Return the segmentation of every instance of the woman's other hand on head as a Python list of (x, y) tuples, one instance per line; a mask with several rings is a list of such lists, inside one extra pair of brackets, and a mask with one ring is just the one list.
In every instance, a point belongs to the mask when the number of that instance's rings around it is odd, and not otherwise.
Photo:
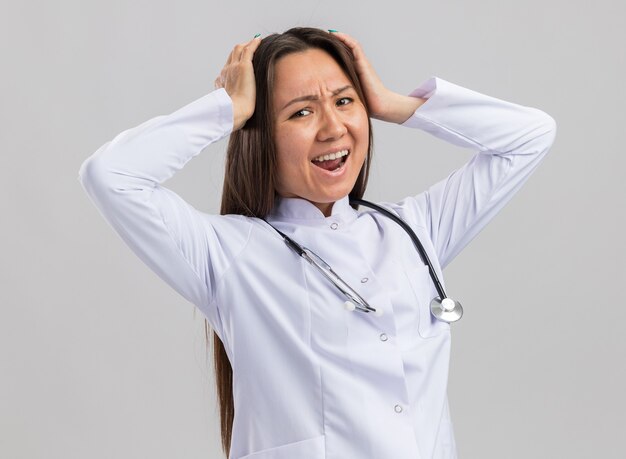
[(384, 121), (397, 123), (400, 124), (407, 120), (420, 105), (425, 102), (425, 99), (401, 95), (390, 90), (385, 87), (366, 56), (357, 40), (347, 34), (334, 31), (330, 32), (337, 37), (351, 49), (355, 59), (355, 64), (358, 74), (369, 109), (371, 117)]
[(233, 131), (237, 130), (244, 126), (246, 121), (253, 115), (256, 101), (256, 86), (252, 60), (254, 53), (261, 42), (260, 36), (256, 36), (248, 42), (235, 45), (229, 56), (226, 63), (218, 76), (215, 80), (215, 89), (224, 88), (232, 100), (233, 106), (233, 116), (234, 120)]

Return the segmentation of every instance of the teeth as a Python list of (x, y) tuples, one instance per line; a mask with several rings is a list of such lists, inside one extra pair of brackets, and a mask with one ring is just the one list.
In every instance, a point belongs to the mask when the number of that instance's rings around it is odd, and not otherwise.
[(346, 149), (341, 151), (324, 155), (321, 155), (313, 159), (313, 161), (321, 162), (323, 161), (339, 159), (340, 158), (348, 155), (348, 150)]

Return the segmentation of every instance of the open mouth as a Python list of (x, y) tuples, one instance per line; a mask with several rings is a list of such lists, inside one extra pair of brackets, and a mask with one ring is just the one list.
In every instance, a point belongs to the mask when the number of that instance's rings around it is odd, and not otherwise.
[(323, 155), (313, 159), (311, 162), (315, 165), (323, 169), (331, 172), (339, 170), (345, 163), (350, 153), (348, 150), (343, 150), (336, 153), (332, 153), (327, 155)]

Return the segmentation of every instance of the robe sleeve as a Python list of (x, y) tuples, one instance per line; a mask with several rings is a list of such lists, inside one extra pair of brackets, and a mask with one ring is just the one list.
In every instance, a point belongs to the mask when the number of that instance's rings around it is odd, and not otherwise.
[(79, 170), (78, 180), (103, 217), (136, 255), (163, 280), (189, 301), (202, 310), (218, 333), (220, 325), (219, 312), (213, 304), (215, 285), (232, 260), (245, 244), (250, 226), (244, 217), (211, 215), (199, 211), (162, 184), (207, 146), (230, 134), (233, 126), (232, 101), (224, 89), (220, 88), (205, 95), (168, 115), (157, 116), (119, 134), (103, 145), (82, 163)]
[(446, 266), (481, 230), (504, 206), (522, 186), (544, 158), (554, 142), (556, 131), (556, 122), (551, 116), (538, 109), (509, 102), (468, 89), (437, 77), (432, 76), (409, 95), (428, 99), (402, 125), (420, 129), (438, 138), (460, 147), (473, 149), (475, 153), (468, 162), (418, 195), (407, 198), (397, 204), (397, 211), (412, 224), (425, 227), (429, 233), (442, 268)]

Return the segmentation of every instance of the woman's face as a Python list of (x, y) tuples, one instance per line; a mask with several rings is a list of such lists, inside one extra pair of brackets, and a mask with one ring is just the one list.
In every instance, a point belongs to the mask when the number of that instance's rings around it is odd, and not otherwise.
[(334, 59), (325, 51), (318, 49), (310, 49), (303, 52), (293, 53), (282, 57), (275, 64), (275, 82), (272, 101), (275, 124), (275, 141), (278, 163), (278, 194), (285, 197), (301, 197), (315, 204), (326, 216), (330, 215), (333, 203), (347, 195), (352, 189), (364, 162), (368, 148), (369, 134), (368, 117), (364, 106), (348, 78)]

